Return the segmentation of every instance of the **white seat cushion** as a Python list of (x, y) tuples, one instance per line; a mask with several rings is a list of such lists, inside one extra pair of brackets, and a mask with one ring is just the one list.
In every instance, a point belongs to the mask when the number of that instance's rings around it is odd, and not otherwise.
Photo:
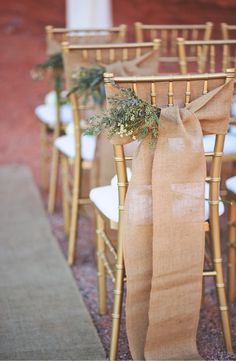
[[(57, 99), (56, 92), (57, 91), (53, 90), (46, 94), (45, 98), (44, 99), (44, 103), (50, 105), (56, 106)], [(65, 91), (61, 91), (61, 99), (63, 102), (63, 104), (68, 103), (68, 101), (67, 96), (66, 98), (67, 92)]]
[(231, 114), (233, 118), (236, 118), (236, 96), (233, 97), (233, 102), (231, 106)]
[[(44, 123), (53, 128), (56, 121), (56, 107), (53, 105), (47, 104), (43, 104), (38, 106), (35, 108), (35, 113), (38, 118)], [(64, 124), (69, 124), (73, 119), (71, 106), (69, 104), (65, 104), (60, 107), (61, 114), (61, 122)]]
[(103, 214), (110, 220), (116, 223), (118, 223), (118, 219), (119, 215), (118, 208), (119, 203), (118, 202), (118, 187), (114, 185), (107, 185), (109, 186), (98, 187), (91, 190), (89, 196), (90, 199), (101, 212)]
[[(132, 174), (132, 170), (128, 167), (126, 169), (128, 181), (128, 183), (131, 179)], [(117, 175), (116, 175), (112, 177), (111, 181), (111, 185), (116, 186), (117, 186)]]
[[(55, 141), (55, 145), (62, 153), (71, 158), (75, 158), (75, 140), (73, 135), (64, 135), (60, 137), (58, 137)], [(81, 153), (82, 159), (87, 160), (91, 160), (94, 158), (94, 154), (96, 145), (96, 137), (94, 136), (86, 135), (82, 135), (81, 138)]]
[(236, 176), (229, 178), (226, 180), (226, 188), (230, 191), (236, 194)]
[[(210, 187), (208, 183), (206, 181), (205, 184), (205, 220), (208, 220), (209, 218), (209, 203), (207, 199), (209, 199), (209, 193)], [(220, 201), (219, 204), (219, 216), (223, 215), (224, 211), (224, 205), (222, 201)]]
[[(118, 190), (117, 186), (113, 184), (108, 186), (100, 187), (95, 188), (91, 190), (89, 195), (90, 199), (101, 212), (110, 220), (117, 223), (119, 215), (118, 208)], [(210, 188), (208, 183), (205, 183), (205, 220), (209, 220), (209, 203), (207, 199), (209, 198), (209, 190)], [(221, 216), (224, 212), (224, 205), (221, 201), (219, 204), (219, 215)]]
[(52, 91), (51, 91), (48, 93), (46, 95), (44, 99), (44, 103), (48, 105), (52, 105), (55, 106), (56, 104), (57, 99), (56, 95), (56, 91), (54, 90)]
[[(229, 129), (230, 134), (234, 135), (235, 137), (236, 135), (236, 125), (231, 125), (230, 124)], [(235, 117), (236, 119), (236, 116)]]
[[(232, 154), (236, 153), (236, 136), (232, 134), (227, 133), (225, 137), (224, 150), (224, 154)], [(215, 143), (215, 135), (207, 135), (203, 137), (204, 151), (207, 152), (213, 152)]]
[[(74, 135), (74, 122), (72, 122), (68, 124), (65, 129), (65, 133), (68, 135)], [(87, 129), (88, 128), (88, 124), (85, 119), (80, 119), (80, 129), (83, 130)]]

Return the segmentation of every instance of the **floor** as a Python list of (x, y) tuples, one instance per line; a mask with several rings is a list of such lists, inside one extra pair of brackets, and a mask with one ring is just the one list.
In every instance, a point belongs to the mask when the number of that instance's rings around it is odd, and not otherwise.
[(1, 200), (0, 217), (0, 275), (0, 360), (15, 360), (104, 360), (105, 356), (103, 348), (84, 302), (78, 289), (76, 283), (52, 233), (47, 214), (44, 209), (41, 197), (33, 179), (29, 168), (24, 165), (8, 165), (0, 167), (0, 196)]

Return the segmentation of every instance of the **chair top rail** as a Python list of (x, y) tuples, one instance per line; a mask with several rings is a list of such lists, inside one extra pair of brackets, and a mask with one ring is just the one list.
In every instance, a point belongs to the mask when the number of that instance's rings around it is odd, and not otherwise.
[(226, 70), (226, 72), (215, 73), (195, 74), (186, 74), (180, 75), (182, 74), (166, 75), (154, 76), (122, 77), (114, 77), (112, 73), (104, 73), (104, 82), (110, 82), (110, 80), (121, 83), (126, 83), (131, 82), (129, 83), (144, 82), (153, 82), (180, 81), (203, 80), (215, 79), (234, 78), (235, 76), (235, 68), (231, 68)]
[(46, 26), (46, 30), (50, 31), (54, 33), (61, 33), (80, 32), (102, 32), (107, 32), (105, 31), (114, 32), (119, 31), (123, 28), (124, 28), (128, 27), (124, 24), (122, 24), (116, 27), (100, 28), (54, 28), (54, 27), (50, 25)]
[(134, 23), (138, 26), (138, 25), (142, 26), (142, 28), (147, 30), (152, 29), (160, 30), (164, 29), (168, 30), (169, 28), (170, 30), (177, 29), (200, 29), (205, 29), (206, 25), (209, 26), (213, 25), (213, 23), (212, 22), (208, 22), (204, 24), (186, 24), (182, 25), (178, 24), (160, 24), (156, 25), (154, 24), (152, 25), (148, 24), (144, 24), (140, 22), (138, 22)]
[(222, 23), (220, 24), (227, 27), (227, 29), (232, 30), (236, 30), (236, 25), (230, 25), (226, 23)]
[(185, 40), (184, 38), (180, 37), (178, 39), (177, 37), (177, 42), (184, 42), (185, 45), (229, 45), (236, 44), (236, 39), (234, 40), (222, 40), (224, 39), (218, 40)]
[(155, 39), (151, 42), (129, 43), (121, 43), (99, 44), (79, 45), (71, 45), (67, 42), (62, 42), (62, 47), (72, 51), (72, 50), (97, 49), (111, 49), (130, 48), (147, 48), (156, 45), (160, 45), (161, 41), (160, 39)]

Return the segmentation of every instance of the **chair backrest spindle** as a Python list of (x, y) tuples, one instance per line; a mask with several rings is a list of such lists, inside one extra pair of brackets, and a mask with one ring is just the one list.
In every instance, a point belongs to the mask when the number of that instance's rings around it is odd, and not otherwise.
[[(190, 40), (186, 40), (182, 38), (178, 38), (177, 41), (179, 60), (180, 73), (185, 74), (188, 72), (197, 72), (201, 73), (206, 72), (214, 73), (213, 72), (225, 71), (229, 67), (234, 67), (236, 60), (236, 40), (195, 40), (197, 41)], [(194, 49), (195, 47), (197, 55), (196, 57), (192, 56), (193, 47)]]

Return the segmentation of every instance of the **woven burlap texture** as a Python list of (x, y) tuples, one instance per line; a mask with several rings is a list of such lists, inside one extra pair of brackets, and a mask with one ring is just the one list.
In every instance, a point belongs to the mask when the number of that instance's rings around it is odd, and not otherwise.
[(202, 133), (226, 134), (233, 89), (233, 80), (212, 90), (207, 94), (196, 99), (183, 108), (172, 106), (161, 110), (161, 123), (158, 140), (155, 149), (150, 146), (148, 137), (141, 142), (134, 157), (132, 168), (132, 177), (126, 197), (124, 214), (121, 225), (122, 229), (127, 285), (126, 324), (130, 349), (134, 360), (193, 360), (200, 359), (196, 345), (196, 335), (199, 317), (202, 289), (202, 276), (204, 256), (204, 188), (206, 172), (206, 165), (202, 140)]

